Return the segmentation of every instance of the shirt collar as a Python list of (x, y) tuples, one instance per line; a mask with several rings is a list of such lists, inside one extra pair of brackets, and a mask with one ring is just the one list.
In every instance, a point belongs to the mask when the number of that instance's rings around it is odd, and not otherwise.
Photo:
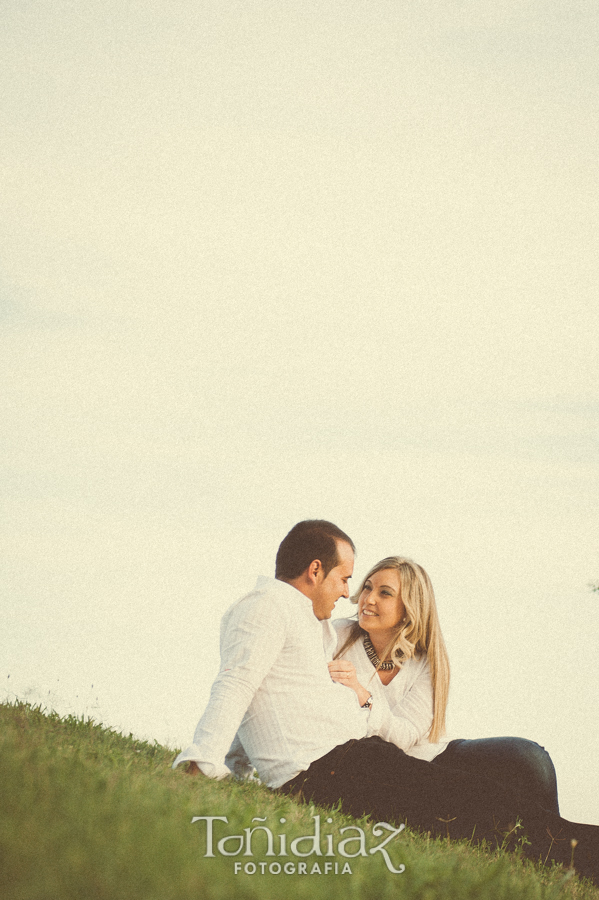
[(286, 582), (266, 576), (259, 576), (256, 583), (255, 590), (276, 590), (289, 601), (298, 603), (306, 613), (313, 626), (322, 628), (323, 646), (327, 659), (331, 659), (337, 644), (337, 634), (330, 619), (318, 620), (313, 611), (311, 599)]
[(259, 576), (256, 583), (255, 590), (258, 591), (267, 590), (276, 591), (286, 598), (288, 601), (295, 602), (307, 610), (315, 621), (319, 621), (314, 614), (311, 599), (293, 586), (286, 582), (266, 576)]

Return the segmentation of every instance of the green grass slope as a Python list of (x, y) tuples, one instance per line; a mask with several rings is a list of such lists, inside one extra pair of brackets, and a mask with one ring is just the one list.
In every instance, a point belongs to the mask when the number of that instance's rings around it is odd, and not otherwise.
[[(7, 900), (229, 900), (235, 898), (319, 900), (385, 900), (392, 897), (408, 900), (557, 900), (561, 898), (599, 899), (599, 891), (581, 882), (568, 870), (539, 868), (510, 854), (415, 835), (406, 829), (392, 838), (383, 850), (374, 850), (391, 832), (375, 837), (371, 821), (353, 820), (336, 811), (319, 810), (274, 794), (260, 785), (192, 778), (170, 767), (174, 754), (168, 749), (122, 736), (86, 720), (43, 713), (27, 704), (0, 705), (0, 897)], [(223, 817), (212, 822), (212, 856), (208, 844), (208, 822), (203, 817)], [(320, 826), (320, 856), (314, 852), (317, 821)]]

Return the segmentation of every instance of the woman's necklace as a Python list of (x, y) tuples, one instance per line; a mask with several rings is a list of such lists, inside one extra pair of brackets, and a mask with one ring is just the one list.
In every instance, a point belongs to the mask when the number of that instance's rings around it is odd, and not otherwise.
[(365, 634), (363, 640), (364, 648), (373, 666), (382, 671), (390, 671), (395, 668), (395, 664), (392, 660), (387, 660), (381, 663), (374, 647), (373, 646), (368, 634)]

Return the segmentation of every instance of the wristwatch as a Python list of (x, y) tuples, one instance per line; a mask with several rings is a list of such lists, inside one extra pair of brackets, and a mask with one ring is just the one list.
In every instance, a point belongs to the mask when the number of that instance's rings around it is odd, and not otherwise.
[(372, 706), (373, 702), (373, 698), (372, 694), (370, 694), (365, 702), (361, 706), (361, 708), (366, 709), (370, 709)]

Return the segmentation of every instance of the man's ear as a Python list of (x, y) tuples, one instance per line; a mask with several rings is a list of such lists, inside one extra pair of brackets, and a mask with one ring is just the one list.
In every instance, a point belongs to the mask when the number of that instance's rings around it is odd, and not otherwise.
[(323, 573), (323, 568), (322, 564), (320, 560), (313, 560), (309, 566), (307, 572), (309, 581), (315, 585), (318, 579), (318, 573)]

